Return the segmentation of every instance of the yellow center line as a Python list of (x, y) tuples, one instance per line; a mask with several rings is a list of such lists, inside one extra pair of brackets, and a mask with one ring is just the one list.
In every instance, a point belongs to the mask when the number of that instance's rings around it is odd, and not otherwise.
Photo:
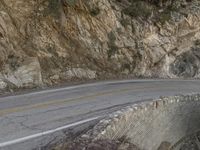
[(80, 96), (82, 97), (68, 99), (54, 100), (42, 103), (34, 104), (24, 106), (14, 107), (16, 108), (11, 108), (0, 110), (0, 116), (1, 116), (13, 113), (26, 111), (27, 110), (35, 109), (44, 108), (51, 106), (60, 105), (72, 102), (77, 102), (84, 99), (90, 99), (95, 100), (93, 99), (99, 96), (103, 96), (115, 94), (118, 94), (130, 91), (138, 91), (150, 89), (161, 89), (158, 87), (153, 87), (155, 88), (150, 87), (140, 88), (135, 89), (132, 87), (129, 88), (127, 88), (115, 90), (99, 93), (85, 96)]

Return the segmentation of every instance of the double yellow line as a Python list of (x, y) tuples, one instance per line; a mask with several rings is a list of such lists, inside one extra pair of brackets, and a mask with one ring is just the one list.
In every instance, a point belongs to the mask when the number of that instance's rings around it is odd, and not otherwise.
[(128, 88), (120, 89), (109, 91), (99, 93), (95, 94), (87, 95), (88, 96), (83, 96), (76, 98), (67, 99), (55, 100), (50, 101), (36, 104), (21, 106), (13, 108), (11, 108), (0, 110), (0, 116), (2, 116), (13, 113), (26, 111), (27, 110), (36, 109), (45, 108), (51, 106), (56, 106), (68, 103), (72, 103), (77, 102), (84, 99), (88, 99), (92, 100), (97, 97), (99, 96), (103, 96), (115, 94), (120, 94), (125, 92), (134, 91), (138, 91), (150, 89), (159, 89), (159, 87), (146, 87), (133, 89), (137, 87), (130, 87)]

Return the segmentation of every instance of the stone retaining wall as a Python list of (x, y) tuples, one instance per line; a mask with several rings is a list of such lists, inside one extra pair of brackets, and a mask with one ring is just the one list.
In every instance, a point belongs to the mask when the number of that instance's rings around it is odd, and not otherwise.
[(172, 149), (176, 149), (181, 146), (177, 144), (178, 141), (196, 133), (200, 130), (200, 94), (195, 95), (167, 97), (165, 97), (160, 99), (133, 105), (128, 107), (113, 114), (107, 119), (102, 120), (91, 132), (90, 130), (90, 135), (94, 137), (95, 140), (100, 139), (108, 139), (115, 140), (124, 137), (129, 138), (130, 142), (136, 144), (140, 149), (149, 150), (156, 150), (163, 143), (170, 143)]

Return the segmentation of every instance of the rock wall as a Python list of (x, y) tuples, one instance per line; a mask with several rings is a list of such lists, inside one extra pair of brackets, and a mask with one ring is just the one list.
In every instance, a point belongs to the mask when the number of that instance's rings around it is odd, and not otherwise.
[(63, 82), (76, 80), (97, 79), (114, 78), (131, 76), (132, 77), (161, 77), (168, 78), (191, 77), (198, 78), (200, 74), (199, 71), (200, 58), (199, 54), (200, 46), (200, 34), (199, 30), (200, 22), (199, 18), (200, 8), (199, 0), (194, 0), (190, 2), (183, 1), (180, 6), (176, 4), (178, 8), (171, 10), (156, 6), (144, 1), (133, 3), (127, 0), (124, 1), (116, 0), (33, 0), (29, 1), (23, 0), (0, 0), (0, 89), (8, 87), (31, 87), (45, 85), (51, 85)]

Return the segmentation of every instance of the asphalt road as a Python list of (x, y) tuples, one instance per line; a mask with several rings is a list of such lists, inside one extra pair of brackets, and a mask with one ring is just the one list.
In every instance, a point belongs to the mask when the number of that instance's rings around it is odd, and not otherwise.
[(52, 135), (56, 132), (56, 136), (60, 134), (58, 131), (93, 120), (97, 120), (101, 117), (108, 115), (112, 112), (131, 103), (137, 103), (141, 101), (148, 100), (162, 96), (169, 96), (183, 94), (200, 93), (200, 80), (126, 80), (124, 81), (117, 81), (101, 82), (81, 85), (55, 89), (53, 89), (13, 96), (4, 97), (0, 98), (0, 149), (5, 150), (27, 150), (40, 147), (49, 142)]

